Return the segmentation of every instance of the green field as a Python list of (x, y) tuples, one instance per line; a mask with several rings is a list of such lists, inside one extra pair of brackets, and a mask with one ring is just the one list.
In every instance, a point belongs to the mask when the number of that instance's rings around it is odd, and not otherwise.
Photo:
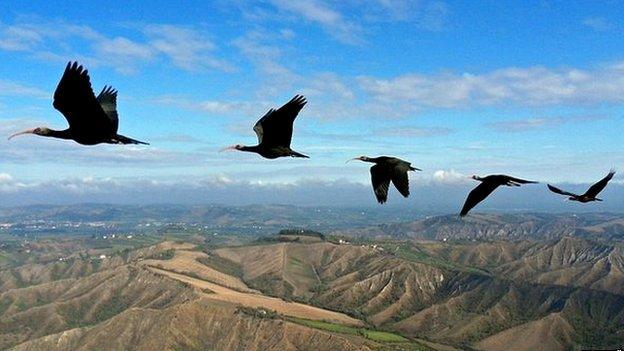
[(369, 329), (352, 327), (343, 325), (320, 321), (304, 319), (292, 317), (287, 317), (286, 319), (292, 322), (314, 328), (338, 333), (356, 335), (361, 335), (371, 340), (379, 342), (405, 342), (410, 341), (406, 338), (394, 333), (373, 330)]
[(384, 342), (405, 342), (409, 340), (404, 337), (393, 333), (381, 331), (376, 331), (365, 329), (361, 330), (363, 335), (367, 338), (375, 341)]

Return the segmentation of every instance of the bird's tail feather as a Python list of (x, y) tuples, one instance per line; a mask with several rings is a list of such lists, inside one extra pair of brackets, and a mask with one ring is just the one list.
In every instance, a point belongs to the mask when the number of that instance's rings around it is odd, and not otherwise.
[(115, 139), (120, 143), (123, 144), (136, 144), (149, 145), (149, 143), (137, 140), (121, 135), (117, 135)]
[(292, 151), (290, 156), (293, 157), (305, 158), (309, 158), (309, 156), (299, 153), (295, 151)]

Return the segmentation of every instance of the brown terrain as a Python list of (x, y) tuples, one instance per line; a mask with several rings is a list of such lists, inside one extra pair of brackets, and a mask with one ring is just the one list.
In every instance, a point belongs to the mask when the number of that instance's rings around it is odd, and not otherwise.
[[(209, 258), (208, 254), (194, 250), (194, 245), (165, 242), (157, 245), (102, 259), (70, 257), (63, 261), (55, 260), (48, 263), (30, 264), (0, 272), (0, 349), (29, 350), (206, 350), (372, 350), (387, 349), (386, 344), (371, 340), (357, 333), (338, 333), (306, 326), (296, 320), (317, 320), (359, 328), (364, 326), (364, 322), (343, 313), (265, 295), (249, 287), (238, 277), (227, 274), (201, 263), (201, 259)], [(414, 350), (434, 349), (435, 343), (429, 343), (430, 347), (404, 342), (393, 345), (406, 345)]]
[[(167, 242), (97, 258), (101, 252), (87, 249), (88, 255), (73, 253), (61, 244), (45, 252), (46, 260), (0, 270), (0, 349), (31, 350), (154, 350), (275, 350), (501, 350), (573, 350), (587, 348), (616, 348), (624, 344), (624, 285), (623, 246), (618, 242), (595, 242), (582, 238), (565, 236), (549, 240), (484, 241), (456, 243), (403, 241), (396, 240), (342, 244), (308, 239), (201, 250), (193, 244)], [(376, 331), (392, 332), (376, 335)]]
[(392, 330), (406, 336), (455, 345), (456, 347), (495, 350), (504, 344), (517, 345), (517, 349), (541, 349), (550, 350), (579, 349), (589, 345), (619, 346), (624, 342), (624, 312), (622, 247), (596, 244), (585, 240), (566, 237), (550, 243), (520, 242), (449, 245), (438, 243), (407, 244), (408, 250), (396, 244), (389, 244), (374, 248), (370, 245), (298, 244), (292, 243), (217, 249), (215, 253), (240, 265), (242, 279), (261, 291), (342, 311), (365, 320), (378, 328)]

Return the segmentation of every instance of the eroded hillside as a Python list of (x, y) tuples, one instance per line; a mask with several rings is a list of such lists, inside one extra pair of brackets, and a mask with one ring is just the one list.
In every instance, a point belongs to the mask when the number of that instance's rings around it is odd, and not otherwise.
[[(288, 243), (218, 249), (215, 253), (239, 266), (242, 279), (251, 286), (266, 293), (345, 312), (377, 327), (396, 331), (403, 335), (466, 347), (495, 350), (502, 342), (519, 343), (556, 350), (589, 346), (618, 346), (624, 339), (624, 299), (621, 288), (624, 284), (621, 267), (622, 250), (618, 247), (596, 245), (580, 239), (564, 238), (556, 242), (539, 244), (527, 242), (454, 246), (443, 244), (424, 245), (387, 243), (382, 245), (337, 245), (329, 243), (307, 244)], [(551, 333), (537, 333), (528, 340), (519, 331), (533, 331), (544, 325), (554, 325)], [(553, 338), (559, 341), (543, 344)]]
[[(204, 350), (208, 349), (221, 350), (374, 350), (398, 347), (414, 350), (429, 350), (429, 346), (392, 334), (366, 329), (363, 321), (339, 312), (265, 295), (249, 287), (239, 277), (219, 271), (223, 266), (210, 267), (200, 261), (212, 262), (209, 255), (196, 249), (194, 245), (165, 242), (154, 246), (107, 256), (87, 257), (83, 254), (35, 264), (28, 264), (0, 271), (0, 349), (31, 350)], [(390, 338), (394, 343), (388, 343), (385, 338)]]

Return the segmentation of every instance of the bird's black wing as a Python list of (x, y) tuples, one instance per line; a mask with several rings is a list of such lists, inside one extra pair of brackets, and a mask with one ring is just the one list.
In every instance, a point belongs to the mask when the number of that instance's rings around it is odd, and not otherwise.
[(606, 176), (598, 182), (591, 186), (584, 195), (591, 198), (595, 198), (606, 186), (608, 182), (612, 179), (616, 171), (612, 170), (607, 174), (609, 175)]
[(117, 90), (116, 90), (109, 86), (105, 86), (98, 96), (97, 95), (97, 100), (105, 113), (108, 117), (112, 125), (114, 134), (118, 132), (118, 124), (119, 124), (117, 108)]
[(578, 195), (570, 192), (564, 191), (549, 184), (547, 185), (549, 189), (549, 190), (553, 192), (558, 194), (567, 196), (578, 197)]
[(112, 134), (113, 128), (111, 121), (104, 111), (96, 98), (92, 89), (88, 73), (89, 72), (75, 62), (72, 65), (71, 61), (67, 66), (54, 94), (54, 99), (53, 106), (64, 115), (68, 122), (71, 129), (81, 134), (102, 135), (108, 135)]
[(372, 183), (374, 191), (377, 200), (381, 205), (387, 201), (388, 192), (389, 188), (389, 184), (391, 180), (391, 175), (386, 167), (379, 165), (373, 165), (370, 169)]
[(464, 216), (475, 206), (482, 201), (496, 189), (500, 184), (493, 182), (483, 182), (471, 191), (468, 196), (466, 200), (460, 213), (460, 216)]
[(514, 182), (521, 184), (534, 184), (539, 182), (533, 181), (532, 181), (516, 178), (508, 176), (506, 176), (508, 179)]
[(254, 130), (258, 136), (259, 143), (269, 146), (279, 146), (290, 147), (293, 131), (293, 123), (298, 114), (308, 101), (302, 95), (297, 95), (283, 106), (276, 110), (272, 109), (259, 120), (254, 127)]
[(392, 179), (391, 177), (392, 182), (397, 189), (406, 199), (409, 195), (409, 183), (408, 174), (409, 164), (403, 163), (404, 164), (399, 164), (394, 167), (392, 171)]
[(254, 126), (253, 129), (254, 131), (257, 135), (258, 139), (258, 144), (262, 144), (264, 137), (264, 133), (263, 122), (267, 116), (271, 115), (276, 110), (274, 109), (270, 109), (264, 116), (260, 118)]

